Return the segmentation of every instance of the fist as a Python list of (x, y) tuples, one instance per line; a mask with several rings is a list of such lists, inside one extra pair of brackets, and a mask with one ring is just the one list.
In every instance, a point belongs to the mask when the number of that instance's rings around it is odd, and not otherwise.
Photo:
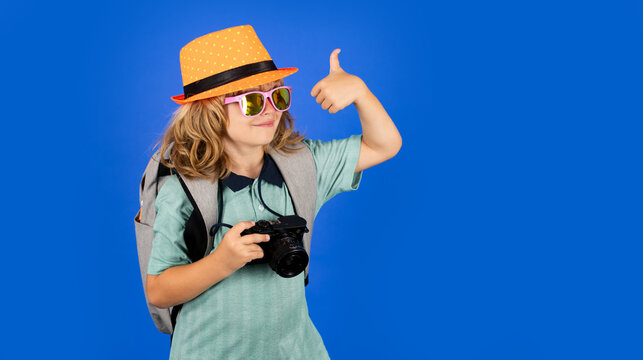
[(338, 111), (355, 102), (356, 99), (364, 95), (367, 88), (364, 82), (357, 76), (346, 73), (340, 66), (338, 56), (341, 49), (335, 49), (330, 56), (330, 68), (329, 75), (324, 78), (314, 85), (311, 94), (321, 106), (323, 110), (328, 110), (330, 114)]

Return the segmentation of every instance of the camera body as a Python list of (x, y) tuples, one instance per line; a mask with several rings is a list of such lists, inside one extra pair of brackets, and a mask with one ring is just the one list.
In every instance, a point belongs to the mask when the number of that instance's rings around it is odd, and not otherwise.
[(264, 254), (263, 258), (251, 260), (247, 265), (268, 263), (273, 270), (282, 277), (287, 278), (293, 277), (304, 271), (309, 261), (308, 255), (303, 245), (303, 237), (304, 233), (308, 232), (305, 219), (296, 215), (278, 217), (278, 220), (260, 220), (256, 222), (254, 226), (241, 232), (241, 236), (258, 233), (271, 235), (269, 242), (261, 242), (257, 243), (263, 250)]

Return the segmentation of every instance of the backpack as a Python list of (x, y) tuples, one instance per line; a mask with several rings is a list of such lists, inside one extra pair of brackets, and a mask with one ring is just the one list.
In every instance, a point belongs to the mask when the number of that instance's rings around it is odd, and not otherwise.
[[(149, 312), (157, 328), (164, 333), (172, 335), (182, 304), (163, 309), (150, 304), (146, 290), (147, 268), (151, 253), (154, 235), (153, 226), (156, 215), (155, 204), (156, 196), (169, 176), (177, 174), (182, 187), (194, 208), (191, 216), (186, 223), (184, 238), (190, 259), (195, 262), (209, 254), (212, 249), (214, 236), (208, 231), (216, 222), (218, 209), (217, 209), (218, 183), (202, 178), (188, 179), (178, 172), (163, 165), (160, 161), (160, 148), (151, 158), (143, 174), (139, 188), (140, 209), (134, 219), (138, 255), (144, 293)], [(279, 152), (270, 147), (268, 152), (279, 169), (291, 196), (296, 214), (306, 219), (308, 231), (303, 237), (304, 247), (310, 259), (310, 246), (315, 214), (317, 193), (316, 182), (316, 166), (310, 149), (304, 143), (298, 143), (304, 147), (294, 153), (287, 154)], [(169, 161), (169, 155), (173, 144), (169, 144), (163, 157)], [(305, 286), (308, 285), (309, 263), (305, 270)]]

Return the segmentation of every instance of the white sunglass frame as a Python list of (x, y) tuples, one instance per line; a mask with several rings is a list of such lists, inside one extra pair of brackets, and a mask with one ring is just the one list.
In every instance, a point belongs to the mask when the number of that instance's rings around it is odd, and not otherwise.
[[(282, 112), (286, 111), (291, 107), (292, 103), (292, 86), (281, 86), (270, 90), (265, 92), (257, 90), (248, 92), (232, 97), (226, 97), (224, 103), (224, 104), (228, 104), (236, 102), (239, 103), (240, 110), (243, 116), (251, 118), (261, 115), (264, 111), (266, 107), (268, 101), (270, 101), (273, 107), (277, 111)], [(263, 107), (259, 113), (255, 115), (246, 115), (243, 107), (243, 103), (245, 96), (253, 93), (257, 93), (262, 94), (263, 98)], [(288, 89), (290, 97), (290, 101), (288, 107), (283, 110), (277, 109), (273, 101), (272, 96), (273, 92), (277, 90), (284, 88)]]

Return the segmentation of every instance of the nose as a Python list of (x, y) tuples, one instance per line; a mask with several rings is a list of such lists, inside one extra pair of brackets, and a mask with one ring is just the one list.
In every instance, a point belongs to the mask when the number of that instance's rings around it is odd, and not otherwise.
[(265, 100), (267, 101), (264, 111), (263, 115), (264, 114), (271, 114), (274, 112), (276, 112), (276, 110), (272, 104), (272, 102), (268, 99)]

